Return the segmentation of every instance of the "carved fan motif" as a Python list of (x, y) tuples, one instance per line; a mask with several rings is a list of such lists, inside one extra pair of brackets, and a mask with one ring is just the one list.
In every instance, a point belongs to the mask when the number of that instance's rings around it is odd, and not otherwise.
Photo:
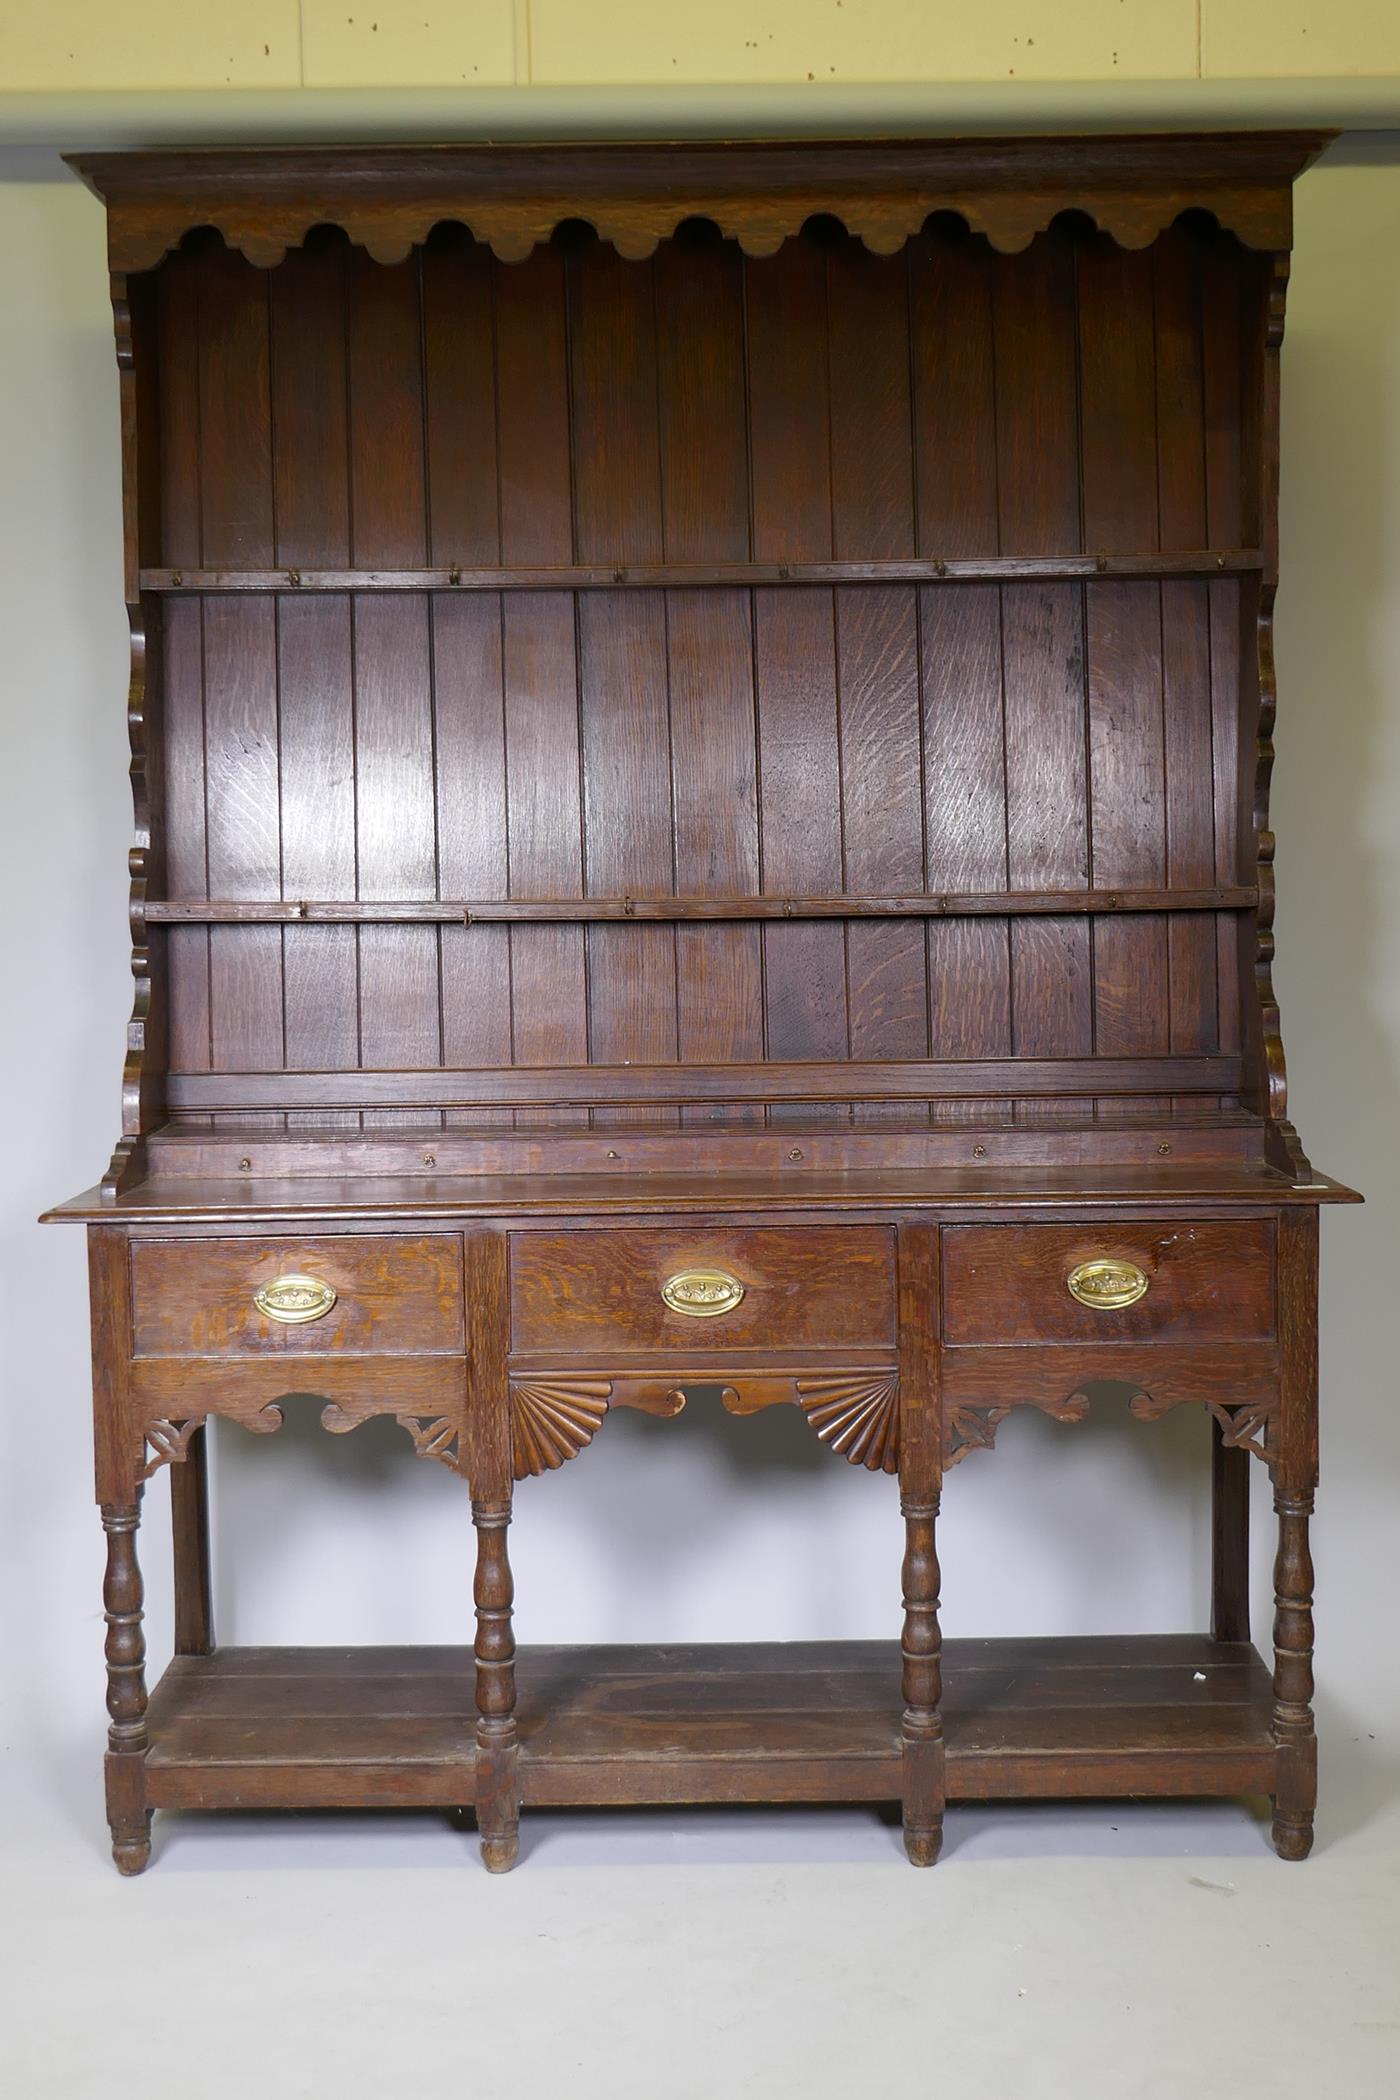
[(894, 1378), (846, 1379), (798, 1382), (796, 1389), (800, 1406), (820, 1439), (852, 1463), (893, 1474), (898, 1468), (898, 1427), (897, 1382)]
[(516, 1480), (557, 1469), (590, 1443), (607, 1412), (612, 1389), (609, 1381), (578, 1381), (571, 1383), (547, 1382), (515, 1383), (511, 1388), (514, 1464)]

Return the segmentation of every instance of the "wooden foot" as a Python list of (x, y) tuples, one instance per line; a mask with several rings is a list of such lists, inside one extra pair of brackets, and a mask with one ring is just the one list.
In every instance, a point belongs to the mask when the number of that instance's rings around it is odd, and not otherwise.
[(483, 1837), (481, 1841), (481, 1855), (484, 1866), (491, 1873), (504, 1873), (510, 1871), (517, 1862), (519, 1849), (518, 1834), (513, 1834), (507, 1837)]
[(133, 1877), (143, 1872), (148, 1864), (151, 1856), (150, 1828), (151, 1816), (148, 1810), (139, 1826), (119, 1829), (114, 1827), (112, 1833), (112, 1855), (118, 1870), (124, 1877)]
[(910, 1864), (916, 1867), (931, 1867), (936, 1863), (941, 1853), (943, 1838), (943, 1826), (941, 1818), (936, 1825), (917, 1829), (906, 1823), (904, 1829), (904, 1849)]
[(1276, 1804), (1273, 1818), (1272, 1831), (1273, 1843), (1278, 1856), (1285, 1861), (1302, 1861), (1308, 1857), (1313, 1847), (1314, 1828), (1312, 1815), (1291, 1815), (1280, 1812)]

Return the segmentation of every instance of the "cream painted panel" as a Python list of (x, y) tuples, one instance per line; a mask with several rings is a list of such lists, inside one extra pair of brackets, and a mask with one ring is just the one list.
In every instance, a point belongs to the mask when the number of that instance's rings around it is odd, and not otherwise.
[(1400, 74), (1400, 4), (1392, 0), (1272, 0), (1202, 0), (1202, 74), (1207, 77), (1278, 77)]
[(509, 85), (515, 82), (515, 7), (510, 0), (381, 0), (302, 0), (304, 85), (318, 87)]
[(81, 89), (286, 88), (300, 83), (300, 33), (297, 0), (188, 0), (134, 0), (125, 5), (105, 0), (0, 0), (0, 87), (7, 89)]
[(1078, 0), (1074, 6), (1032, 0), (772, 0), (715, 0), (682, 9), (638, 0), (530, 0), (531, 80), (537, 84), (906, 80), (1194, 78), (1197, 68), (1196, 0)]

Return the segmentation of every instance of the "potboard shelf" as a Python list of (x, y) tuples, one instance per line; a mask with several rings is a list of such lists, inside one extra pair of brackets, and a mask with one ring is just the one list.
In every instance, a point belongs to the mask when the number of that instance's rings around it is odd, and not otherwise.
[[(558, 1806), (803, 1800), (894, 1801), (900, 1796), (900, 1659), (894, 1640), (682, 1646), (522, 1647), (517, 1660), (521, 1795), (525, 1804)], [(1244, 1794), (1269, 1787), (1273, 1755), (1270, 1675), (1251, 1644), (1172, 1635), (951, 1641), (946, 1645), (944, 1701), (950, 1799), (1178, 1794)], [(148, 1796), (157, 1807), (417, 1805), (463, 1807), (473, 1800), (475, 1714), (469, 1649), (408, 1647), (368, 1649), (233, 1649), (174, 1661), (151, 1698)]]

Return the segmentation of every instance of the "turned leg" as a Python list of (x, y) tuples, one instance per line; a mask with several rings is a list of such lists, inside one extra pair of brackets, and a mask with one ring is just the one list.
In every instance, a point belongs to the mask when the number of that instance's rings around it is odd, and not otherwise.
[(102, 1504), (101, 1515), (107, 1538), (107, 1561), (103, 1595), (106, 1627), (107, 1706), (110, 1718), (105, 1766), (107, 1809), (115, 1863), (124, 1876), (140, 1873), (150, 1860), (150, 1811), (145, 1801), (144, 1766), (147, 1744), (143, 1586), (137, 1551), (140, 1504), (140, 1489), (130, 1505)]
[(513, 1580), (506, 1546), (511, 1507), (490, 1508), (474, 1503), (473, 1516), (478, 1542), (474, 1594), (477, 1624), (475, 1648), (477, 1723), (476, 1810), (483, 1862), (491, 1872), (505, 1872), (515, 1864), (518, 1852), (519, 1807), (514, 1667), (515, 1643), (512, 1626)]
[(935, 1537), (936, 1503), (915, 1503), (906, 1499), (903, 1504), (906, 1532), (903, 1579), (902, 1689), (904, 1704), (902, 1727), (904, 1782), (903, 1817), (905, 1851), (915, 1866), (933, 1866), (941, 1850), (945, 1791), (944, 1744), (941, 1711), (941, 1637), (938, 1617), (940, 1576)]
[(207, 1426), (202, 1426), (192, 1434), (184, 1461), (170, 1465), (174, 1570), (175, 1653), (179, 1655), (210, 1655), (214, 1650), (210, 1557)]
[(1285, 1211), (1278, 1224), (1277, 1290), (1281, 1396), (1276, 1433), (1271, 1425), (1268, 1444), (1278, 1530), (1274, 1575), (1274, 1699), (1272, 1727), (1276, 1750), (1273, 1829), (1274, 1845), (1281, 1859), (1303, 1860), (1311, 1850), (1317, 1787), (1317, 1745), (1311, 1703), (1313, 1695), (1313, 1568), (1309, 1545), (1309, 1525), (1318, 1475), (1317, 1284), (1318, 1221), (1316, 1211)]
[(1278, 1524), (1278, 1549), (1275, 1563), (1274, 1672), (1273, 1734), (1279, 1751), (1273, 1821), (1274, 1845), (1281, 1859), (1304, 1860), (1311, 1849), (1317, 1788), (1317, 1747), (1311, 1703), (1313, 1692), (1313, 1568), (1309, 1545), (1309, 1521), (1313, 1504), (1312, 1494), (1292, 1496), (1280, 1493), (1274, 1498)]
[(1212, 1417), (1212, 1560), (1211, 1627), (1213, 1639), (1223, 1642), (1247, 1642), (1251, 1639), (1249, 1587), (1250, 1487), (1251, 1457), (1246, 1450), (1226, 1444), (1222, 1425)]

